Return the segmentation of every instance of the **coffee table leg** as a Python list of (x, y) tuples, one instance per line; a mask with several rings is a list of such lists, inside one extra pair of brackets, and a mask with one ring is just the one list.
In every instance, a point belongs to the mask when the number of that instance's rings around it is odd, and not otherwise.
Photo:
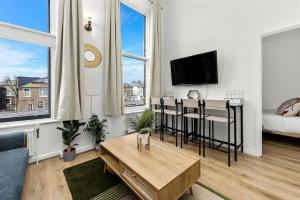
[(190, 190), (190, 195), (194, 196), (193, 195), (193, 190), (191, 185)]
[(105, 174), (106, 173), (107, 165), (105, 162), (104, 165), (103, 174)]

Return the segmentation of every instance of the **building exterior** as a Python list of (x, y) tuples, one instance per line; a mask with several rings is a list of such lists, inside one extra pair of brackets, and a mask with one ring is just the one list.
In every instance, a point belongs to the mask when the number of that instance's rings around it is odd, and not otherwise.
[(124, 85), (124, 93), (125, 105), (128, 106), (133, 106), (144, 105), (145, 103), (144, 85), (145, 84), (140, 81), (134, 81), (130, 84), (126, 83)]
[(11, 112), (18, 112), (39, 111), (48, 110), (49, 105), (48, 94), (48, 77), (43, 78), (37, 77), (17, 77), (13, 80), (2, 81), (1, 86), (6, 89), (6, 110), (4, 111)]
[(26, 84), (21, 86), (18, 90), (19, 99), (18, 100), (18, 111), (21, 112), (30, 111), (43, 110), (47, 110), (49, 105), (48, 102), (48, 78), (40, 78), (42, 79), (37, 79)]

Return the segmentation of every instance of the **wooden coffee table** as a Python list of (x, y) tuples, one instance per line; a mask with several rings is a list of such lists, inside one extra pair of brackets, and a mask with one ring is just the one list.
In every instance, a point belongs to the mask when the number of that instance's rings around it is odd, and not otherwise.
[(137, 134), (131, 134), (101, 143), (101, 158), (105, 161), (106, 165), (124, 181), (141, 199), (168, 200), (177, 199), (185, 193), (200, 177), (200, 159), (198, 156), (187, 153), (175, 147), (156, 140), (151, 139), (151, 143), (150, 150), (143, 148), (142, 152), (137, 150)]

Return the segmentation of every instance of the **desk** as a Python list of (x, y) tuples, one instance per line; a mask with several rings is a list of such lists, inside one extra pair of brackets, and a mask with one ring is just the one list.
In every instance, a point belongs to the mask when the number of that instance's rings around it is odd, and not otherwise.
[(137, 134), (129, 134), (131, 135), (124, 136), (101, 143), (101, 157), (108, 166), (112, 170), (142, 199), (151, 200), (173, 200), (177, 199), (185, 193), (200, 177), (200, 160), (199, 156), (194, 155), (184, 152), (177, 148), (152, 139), (150, 143), (150, 150), (144, 149), (142, 151), (138, 151), (137, 146)]

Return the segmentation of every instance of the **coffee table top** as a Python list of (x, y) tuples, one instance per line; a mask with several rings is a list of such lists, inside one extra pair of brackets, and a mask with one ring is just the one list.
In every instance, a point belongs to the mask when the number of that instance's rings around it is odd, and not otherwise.
[(161, 189), (169, 183), (196, 163), (200, 161), (200, 157), (183, 151), (178, 148), (169, 145), (157, 140), (151, 139), (150, 146), (150, 150), (145, 149), (144, 147), (142, 151), (138, 151), (137, 146), (137, 134), (131, 134), (103, 142), (101, 145), (103, 147), (122, 162), (142, 177), (154, 187), (159, 190)]

